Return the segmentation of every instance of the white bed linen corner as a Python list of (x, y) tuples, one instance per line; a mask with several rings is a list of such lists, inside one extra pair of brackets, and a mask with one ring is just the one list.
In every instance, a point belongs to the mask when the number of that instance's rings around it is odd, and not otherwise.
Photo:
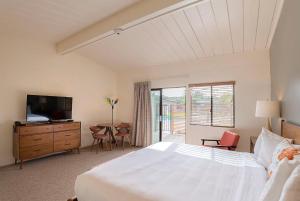
[(194, 145), (161, 142), (123, 156), (98, 166), (78, 176), (75, 183), (75, 193), (79, 201), (186, 201), (257, 201), (266, 182), (267, 174), (263, 166), (257, 163), (252, 154), (248, 153), (229, 151)]

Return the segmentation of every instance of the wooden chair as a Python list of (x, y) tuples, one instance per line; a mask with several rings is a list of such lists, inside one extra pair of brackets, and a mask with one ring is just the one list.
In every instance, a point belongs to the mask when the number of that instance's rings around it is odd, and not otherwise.
[(115, 128), (117, 132), (115, 135), (117, 137), (121, 137), (121, 141), (123, 150), (124, 150), (125, 138), (127, 138), (129, 144), (131, 147), (130, 138), (130, 125), (127, 123), (120, 123), (120, 124), (115, 127)]
[[(202, 141), (202, 145), (211, 147), (224, 149), (231, 150), (235, 150), (239, 141), (240, 136), (237, 134), (230, 131), (225, 131), (221, 139), (220, 140), (216, 139), (201, 139)], [(216, 145), (205, 145), (206, 140), (207, 141), (214, 141), (218, 144)]]
[(96, 145), (97, 143), (98, 145), (96, 149), (96, 152), (97, 154), (100, 148), (100, 144), (103, 151), (104, 149), (104, 141), (106, 137), (107, 139), (107, 134), (105, 133), (101, 133), (99, 132), (103, 130), (104, 128), (105, 130), (105, 127), (97, 126), (91, 126), (90, 129), (91, 133), (93, 137), (93, 143), (91, 147), (91, 151), (92, 151), (95, 143), (97, 141)]

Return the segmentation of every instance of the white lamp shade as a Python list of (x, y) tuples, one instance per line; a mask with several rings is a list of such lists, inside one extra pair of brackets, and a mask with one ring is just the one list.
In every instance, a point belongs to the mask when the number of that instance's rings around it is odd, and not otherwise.
[(256, 104), (256, 111), (255, 116), (258, 117), (268, 117), (266, 118), (275, 117), (280, 117), (280, 103), (277, 101), (267, 101), (263, 100), (265, 101), (257, 101)]

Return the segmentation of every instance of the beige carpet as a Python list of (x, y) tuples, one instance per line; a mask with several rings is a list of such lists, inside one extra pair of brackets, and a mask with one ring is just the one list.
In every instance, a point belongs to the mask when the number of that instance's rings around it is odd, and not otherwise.
[(124, 150), (103, 151), (98, 153), (92, 152), (88, 149), (81, 150), (81, 154), (71, 153), (66, 153), (32, 161), (25, 163), (23, 169), (19, 170), (17, 166), (11, 166), (0, 168), (0, 200), (3, 201), (65, 201), (74, 195), (74, 184), (76, 176), (88, 170), (97, 165), (115, 158), (125, 154), (137, 150), (133, 148), (128, 148)]

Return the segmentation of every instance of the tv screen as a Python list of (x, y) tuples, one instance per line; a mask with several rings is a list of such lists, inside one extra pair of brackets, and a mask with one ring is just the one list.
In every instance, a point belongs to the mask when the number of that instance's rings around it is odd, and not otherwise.
[(52, 121), (67, 120), (72, 119), (72, 98), (70, 97), (47, 96), (32, 95), (27, 95), (26, 121), (31, 122), (39, 122)]

